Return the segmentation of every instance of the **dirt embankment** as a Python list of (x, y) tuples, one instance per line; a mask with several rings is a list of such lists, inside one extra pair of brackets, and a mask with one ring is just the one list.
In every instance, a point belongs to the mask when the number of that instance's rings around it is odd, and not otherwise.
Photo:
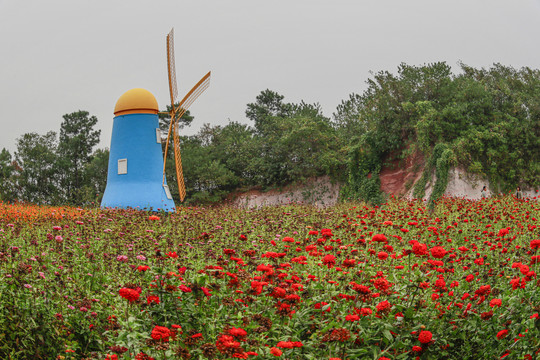
[(311, 204), (322, 207), (335, 205), (337, 202), (341, 185), (337, 183), (333, 183), (328, 176), (323, 176), (309, 181), (305, 184), (300, 186), (289, 186), (279, 190), (272, 190), (264, 192), (257, 190), (253, 190), (236, 195), (231, 201), (233, 205), (250, 208), (274, 205), (280, 205), (294, 203), (300, 203)]
[[(250, 208), (295, 203), (306, 203), (322, 207), (335, 205), (338, 201), (341, 184), (331, 182), (328, 176), (313, 179), (302, 186), (289, 186), (283, 189), (264, 192), (256, 190), (237, 194), (230, 199), (231, 203), (237, 206)], [(391, 161), (384, 166), (380, 173), (381, 190), (387, 194), (399, 198), (413, 198), (413, 192), (414, 184), (421, 178), (425, 164), (424, 156), (419, 152), (405, 159)], [(476, 200), (481, 198), (481, 189), (485, 185), (490, 189), (489, 181), (470, 174), (459, 168), (451, 168), (449, 174), (449, 179), (445, 195), (449, 197), (458, 197)], [(431, 194), (436, 178), (434, 176), (426, 185), (424, 200), (428, 199)], [(523, 196), (529, 198), (540, 198), (540, 193), (531, 189), (524, 189)]]
[(424, 157), (419, 151), (417, 153), (404, 159), (395, 160), (384, 166), (379, 175), (381, 183), (381, 190), (387, 194), (399, 198), (406, 196), (409, 193), (413, 186), (421, 177), (425, 162)]

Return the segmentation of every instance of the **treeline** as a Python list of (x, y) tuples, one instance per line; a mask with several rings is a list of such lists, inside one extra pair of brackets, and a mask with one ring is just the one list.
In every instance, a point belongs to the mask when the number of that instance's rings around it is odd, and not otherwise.
[[(383, 201), (378, 174), (387, 162), (421, 152), (426, 160), (424, 175), (414, 189), (415, 196), (422, 197), (425, 183), (435, 174), (437, 180), (432, 198), (440, 197), (446, 188), (448, 171), (452, 166), (461, 166), (469, 172), (487, 178), (497, 191), (506, 191), (518, 185), (525, 187), (540, 187), (540, 71), (526, 67), (518, 70), (498, 63), (488, 69), (476, 69), (460, 63), (460, 73), (454, 74), (445, 62), (420, 66), (400, 65), (396, 74), (384, 70), (371, 76), (363, 93), (351, 95), (338, 106), (332, 117), (325, 116), (318, 104), (287, 103), (282, 95), (270, 90), (263, 91), (245, 109), (250, 125), (232, 121), (224, 126), (204, 125), (197, 135), (181, 137), (182, 159), (189, 202), (218, 202), (232, 192), (256, 187), (264, 189), (302, 182), (313, 177), (325, 175), (343, 183), (342, 198), (357, 198), (377, 202)], [(108, 150), (92, 150), (99, 141), (99, 131), (92, 130), (97, 120), (84, 111), (65, 115), (58, 139), (53, 131), (44, 135), (26, 134), (17, 140), (17, 150), (13, 157), (4, 149), (0, 155), (0, 197), (5, 201), (21, 200), (38, 203), (86, 205), (99, 202), (105, 188)], [(173, 161), (168, 161), (167, 177), (170, 185), (175, 183)], [(181, 124), (188, 127), (194, 118), (187, 113)], [(164, 115), (159, 125), (166, 130), (169, 120)], [(176, 186), (170, 186), (175, 197)]]
[(65, 204), (74, 205), (89, 205), (96, 204), (105, 188), (108, 162), (108, 150), (99, 149), (94, 151), (94, 147), (99, 143), (100, 130), (93, 129), (97, 122), (97, 118), (84, 111), (78, 111), (73, 113), (64, 115), (59, 133), (50, 130), (44, 136), (34, 132), (25, 134), (17, 139), (16, 150), (13, 156), (4, 148), (0, 154), (0, 200), (7, 202), (21, 201), (39, 204), (61, 205)]

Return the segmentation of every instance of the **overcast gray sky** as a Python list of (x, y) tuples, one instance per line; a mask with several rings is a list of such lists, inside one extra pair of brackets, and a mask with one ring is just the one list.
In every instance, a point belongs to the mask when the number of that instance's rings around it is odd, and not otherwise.
[(327, 0), (240, 0), (154, 1), (0, 0), (0, 146), (14, 152), (17, 138), (28, 132), (45, 133), (50, 130), (59, 131), (62, 115), (84, 109), (99, 118), (98, 127), (102, 131), (100, 147), (109, 147), (114, 105), (123, 92), (135, 87), (145, 88), (155, 95), (161, 109), (169, 102), (164, 38), (171, 28), (175, 29), (176, 66), (180, 97), (186, 92), (208, 71), (212, 71), (211, 87), (190, 107), (195, 120), (187, 133), (194, 134), (205, 123), (226, 125), (229, 120), (247, 122), (245, 115), (246, 104), (254, 101), (259, 92), (268, 88), (283, 94), (288, 102), (319, 102), (327, 116), (331, 116), (338, 104), (352, 92), (362, 93), (371, 71), (388, 70), (394, 73), (401, 62), (416, 65), (444, 60), (457, 72), (459, 60), (474, 67), (488, 67), (497, 62), (518, 68), (525, 66), (540, 68), (540, 0)]

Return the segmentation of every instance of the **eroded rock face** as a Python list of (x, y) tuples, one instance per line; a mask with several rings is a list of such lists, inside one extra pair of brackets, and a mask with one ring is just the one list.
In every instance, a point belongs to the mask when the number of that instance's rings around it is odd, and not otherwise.
[[(256, 207), (298, 203), (311, 204), (322, 207), (335, 205), (338, 201), (341, 184), (331, 182), (329, 176), (325, 176), (311, 180), (305, 185), (297, 187), (289, 187), (281, 191), (274, 190), (265, 192), (255, 190), (237, 195), (232, 201), (234, 205), (244, 207)], [(403, 198), (412, 199), (414, 184), (421, 178), (424, 167), (424, 158), (420, 153), (403, 160), (396, 160), (381, 170), (380, 177), (382, 191), (397, 198)], [(448, 197), (457, 197), (475, 200), (481, 199), (481, 189), (485, 185), (490, 189), (489, 181), (467, 173), (461, 168), (452, 168), (449, 172), (449, 181), (444, 195)], [(523, 189), (523, 198), (540, 199), (540, 192), (530, 189)], [(436, 179), (434, 175), (431, 180), (427, 183), (423, 200), (429, 199)]]
[(294, 203), (312, 204), (319, 207), (331, 206), (336, 204), (338, 200), (341, 184), (337, 183), (332, 183), (328, 176), (323, 176), (309, 181), (304, 185), (296, 187), (289, 187), (280, 191), (276, 190), (265, 192), (254, 190), (239, 195), (232, 201), (233, 205), (243, 207), (253, 208), (265, 206), (280, 205)]
[(424, 157), (419, 151), (417, 153), (403, 160), (395, 160), (381, 170), (379, 176), (381, 183), (381, 190), (388, 195), (392, 195), (397, 198), (405, 196), (410, 192), (414, 185), (421, 177), (425, 162)]
[(489, 189), (490, 187), (489, 181), (485, 180), (473, 175), (468, 174), (462, 169), (458, 168), (454, 168), (449, 170), (449, 180), (444, 196), (457, 197), (477, 200), (481, 198), (481, 191), (484, 185)]

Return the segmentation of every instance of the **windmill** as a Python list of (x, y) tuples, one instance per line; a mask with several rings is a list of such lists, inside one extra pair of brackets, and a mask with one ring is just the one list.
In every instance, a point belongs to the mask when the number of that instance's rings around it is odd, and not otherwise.
[(181, 202), (183, 202), (186, 194), (180, 151), (179, 132), (179, 121), (185, 112), (191, 105), (208, 87), (210, 83), (210, 72), (203, 76), (199, 82), (187, 93), (179, 103), (175, 103), (178, 97), (178, 91), (175, 66), (174, 47), (174, 27), (167, 36), (167, 61), (169, 89), (171, 104), (169, 113), (170, 121), (164, 155), (163, 164), (163, 187), (167, 189), (166, 180), (166, 163), (168, 150), (171, 136), (173, 137), (173, 143), (175, 164), (179, 194)]

